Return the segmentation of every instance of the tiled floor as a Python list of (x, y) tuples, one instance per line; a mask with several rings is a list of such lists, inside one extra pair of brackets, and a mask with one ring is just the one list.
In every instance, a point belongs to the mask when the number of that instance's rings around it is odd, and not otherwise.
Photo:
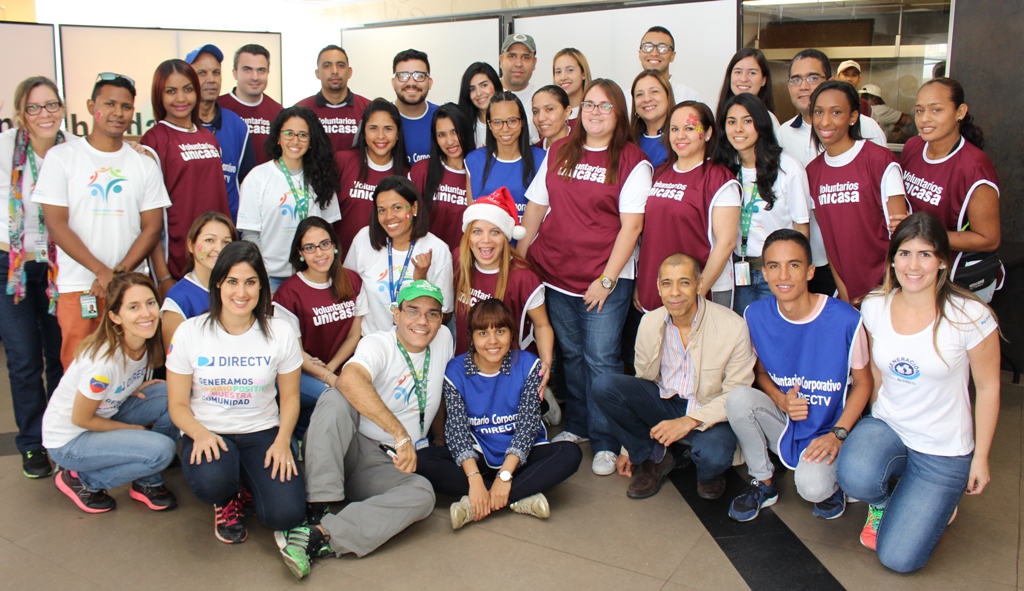
[[(128, 498), (126, 486), (112, 492), (119, 504), (117, 511), (97, 516), (82, 513), (52, 485), (52, 479), (32, 482), (21, 475), (19, 455), (0, 456), (0, 555), (0, 589), (234, 589), (257, 590), (309, 589), (454, 591), (493, 587), (526, 589), (712, 591), (767, 588), (758, 581), (745, 582), (679, 492), (668, 482), (655, 498), (636, 502), (625, 497), (626, 480), (617, 476), (597, 477), (591, 473), (587, 456), (578, 475), (549, 494), (553, 516), (545, 521), (504, 511), (456, 532), (451, 531), (447, 508), (452, 499), (440, 498), (434, 513), (367, 557), (318, 560), (310, 577), (298, 583), (282, 563), (270, 532), (252, 521), (247, 543), (227, 547), (213, 537), (212, 509), (193, 499), (179, 469), (171, 470), (166, 481), (179, 497), (180, 508), (165, 514), (153, 513)], [(782, 481), (780, 502), (772, 509), (848, 590), (1024, 589), (1020, 551), (1022, 388), (1004, 383), (1002, 409), (992, 459), (993, 481), (982, 497), (966, 498), (930, 563), (920, 572), (902, 576), (886, 570), (856, 539), (866, 513), (865, 504), (852, 504), (843, 518), (829, 523), (812, 518), (810, 506), (796, 497), (791, 474)], [(0, 386), (0, 434), (14, 431), (7, 379)]]

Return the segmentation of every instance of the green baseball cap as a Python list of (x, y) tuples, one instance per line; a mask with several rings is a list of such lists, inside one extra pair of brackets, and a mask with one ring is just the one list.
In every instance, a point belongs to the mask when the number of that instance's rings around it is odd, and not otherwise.
[(397, 304), (401, 305), (404, 301), (408, 301), (416, 299), (420, 297), (430, 297), (434, 299), (439, 303), (443, 305), (443, 295), (441, 289), (428, 281), (424, 280), (417, 280), (403, 287), (400, 291), (397, 300)]

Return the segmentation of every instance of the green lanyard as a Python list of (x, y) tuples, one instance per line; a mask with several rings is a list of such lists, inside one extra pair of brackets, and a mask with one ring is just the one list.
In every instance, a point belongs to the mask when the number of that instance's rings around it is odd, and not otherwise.
[(424, 437), (426, 433), (425, 428), (425, 414), (427, 398), (427, 392), (431, 354), (429, 346), (426, 349), (422, 373), (418, 372), (415, 367), (408, 352), (401, 342), (396, 339), (397, 345), (405, 360), (411, 372), (414, 382), (414, 386), (417, 396), (419, 415), (420, 437)]
[(303, 189), (300, 193), (293, 182), (292, 176), (284, 163), (283, 157), (277, 162), (287, 181), (296, 203), (295, 212), (297, 219), (301, 221), (307, 218), (309, 213), (309, 197), (305, 177), (303, 179)]
[(741, 244), (740, 254), (741, 258), (745, 259), (746, 255), (749, 232), (755, 205), (758, 195), (758, 188), (756, 183), (752, 186), (751, 195), (749, 202), (744, 203), (742, 198), (744, 193), (743, 185), (742, 166), (738, 175), (741, 188), (741, 218), (740, 222)]
[[(27, 159), (30, 165), (32, 171), (33, 177), (30, 190), (30, 196), (33, 191), (39, 176), (39, 175), (31, 143), (29, 143), (27, 147)], [(41, 205), (37, 205), (38, 213), (38, 224), (39, 240), (45, 240), (47, 236), (45, 227), (43, 211)]]

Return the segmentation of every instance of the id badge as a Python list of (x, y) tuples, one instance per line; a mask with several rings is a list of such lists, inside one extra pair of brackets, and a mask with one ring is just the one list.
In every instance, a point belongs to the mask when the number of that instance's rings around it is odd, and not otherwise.
[(37, 240), (34, 245), (35, 259), (37, 262), (41, 262), (43, 263), (48, 262), (48, 245), (46, 240)]
[(98, 317), (98, 310), (97, 299), (95, 296), (87, 295), (82, 295), (80, 298), (81, 314), (83, 319), (93, 319)]
[(429, 444), (427, 438), (425, 437), (420, 439), (415, 442), (415, 449), (418, 451), (427, 448)]
[(734, 270), (735, 286), (747, 286), (751, 285), (751, 279), (749, 262), (742, 260), (734, 263)]

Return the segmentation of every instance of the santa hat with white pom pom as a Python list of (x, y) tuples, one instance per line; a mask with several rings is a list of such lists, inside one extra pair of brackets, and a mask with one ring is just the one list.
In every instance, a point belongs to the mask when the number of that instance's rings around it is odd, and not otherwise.
[(509, 240), (520, 240), (525, 237), (526, 231), (518, 222), (518, 213), (515, 202), (507, 188), (501, 187), (489, 195), (477, 199), (464, 210), (462, 228), (464, 232), (473, 221), (482, 220), (493, 224), (498, 227)]

